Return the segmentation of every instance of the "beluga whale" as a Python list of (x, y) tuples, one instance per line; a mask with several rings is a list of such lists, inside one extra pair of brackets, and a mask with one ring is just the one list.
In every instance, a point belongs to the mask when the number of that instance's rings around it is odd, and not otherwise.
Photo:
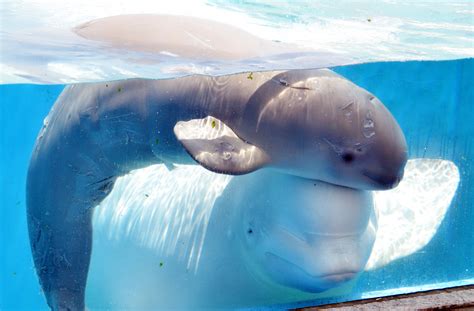
[[(257, 308), (285, 309), (324, 302), (324, 297), (336, 297), (372, 289), (387, 279), (385, 269), (379, 269), (412, 254), (420, 252), (436, 236), (456, 192), (460, 178), (459, 171), (452, 161), (438, 159), (421, 158), (409, 160), (405, 168), (404, 178), (396, 188), (384, 191), (362, 191), (266, 170), (240, 176), (214, 174), (197, 165), (178, 165), (171, 171), (161, 164), (134, 171), (117, 179), (113, 190), (96, 209), (93, 219), (94, 245), (86, 293), (87, 306), (92, 309), (165, 310), (178, 309), (193, 310)], [(368, 272), (363, 279), (371, 279), (370, 285), (356, 278), (364, 271)]]
[(92, 248), (92, 220), (94, 209), (111, 191), (117, 178), (137, 169), (160, 163), (172, 170), (175, 165), (196, 163), (213, 172), (232, 175), (248, 174), (260, 169), (266, 169), (308, 180), (320, 181), (357, 190), (380, 190), (393, 188), (400, 182), (407, 159), (407, 146), (403, 133), (395, 119), (377, 97), (334, 72), (326, 69), (310, 69), (245, 73), (223, 76), (191, 76), (167, 80), (129, 79), (121, 81), (77, 84), (67, 86), (56, 101), (39, 134), (33, 150), (27, 177), (27, 213), (30, 242), (37, 273), (48, 304), (54, 310), (78, 310), (86, 308), (84, 298)]

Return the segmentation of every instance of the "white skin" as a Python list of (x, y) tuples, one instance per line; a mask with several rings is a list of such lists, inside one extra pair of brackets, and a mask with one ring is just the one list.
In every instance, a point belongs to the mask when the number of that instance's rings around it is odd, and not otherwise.
[(262, 276), (271, 282), (275, 282), (288, 287), (311, 293), (319, 292), (332, 288), (352, 279), (363, 269), (367, 262), (375, 239), (376, 224), (371, 193), (314, 181), (285, 174), (268, 174), (261, 179), (265, 186), (253, 184), (247, 188), (245, 196), (255, 198), (248, 201), (243, 213), (242, 222), (245, 233), (243, 251), (247, 254), (248, 264), (254, 267), (253, 271), (260, 271)]
[[(89, 305), (96, 308), (151, 309), (190, 309), (197, 310), (213, 308), (229, 309), (247, 306), (267, 305), (315, 299), (320, 291), (335, 287), (354, 278), (364, 267), (375, 239), (375, 226), (371, 193), (296, 177), (269, 170), (260, 170), (254, 173), (232, 178), (222, 192), (217, 191), (225, 177), (213, 176), (195, 167), (181, 166), (171, 171), (161, 167), (154, 168), (148, 183), (142, 182), (139, 177), (126, 176), (120, 183), (120, 192), (117, 188), (101, 205), (94, 220), (94, 242), (101, 247), (94, 247), (86, 297)], [(117, 199), (128, 203), (119, 210), (115, 209)], [(206, 235), (202, 245), (196, 237), (199, 233)], [(165, 214), (175, 215), (163, 224)], [(200, 216), (212, 210), (208, 220)], [(128, 219), (134, 219), (132, 235)], [(144, 192), (151, 196), (143, 197)]]
[[(49, 305), (55, 309), (84, 309), (84, 295), (91, 250), (91, 220), (93, 209), (112, 189), (115, 179), (131, 170), (157, 163), (192, 163), (193, 158), (209, 170), (230, 174), (243, 174), (265, 167), (313, 180), (319, 180), (357, 189), (386, 189), (395, 186), (401, 178), (406, 159), (406, 142), (398, 125), (386, 108), (371, 94), (328, 70), (304, 70), (300, 71), (254, 73), (250, 80), (247, 74), (217, 77), (192, 76), (174, 80), (131, 80), (70, 86), (65, 89), (53, 108), (37, 140), (30, 164), (27, 183), (28, 221), (32, 250), (36, 268)], [(207, 117), (212, 116), (235, 133), (235, 137), (218, 137), (214, 139), (178, 139), (175, 135), (177, 126), (186, 130), (189, 124), (179, 122)], [(202, 127), (203, 137), (213, 137), (212, 127)]]
[(301, 49), (280, 43), (259, 38), (236, 27), (222, 23), (188, 16), (159, 15), (153, 14), (133, 14), (127, 15), (112, 16), (93, 20), (75, 27), (73, 31), (78, 35), (86, 39), (101, 42), (103, 46), (110, 46), (123, 49), (156, 53), (164, 52), (191, 59), (234, 60), (247, 59), (255, 57), (263, 57), (275, 54), (303, 51)]

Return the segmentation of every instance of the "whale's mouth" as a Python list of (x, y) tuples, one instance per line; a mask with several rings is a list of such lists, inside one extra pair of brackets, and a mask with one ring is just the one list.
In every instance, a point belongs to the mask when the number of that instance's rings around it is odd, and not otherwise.
[(381, 189), (391, 189), (397, 187), (400, 182), (403, 176), (403, 174), (393, 175), (388, 174), (384, 175), (380, 174), (375, 174), (365, 171), (363, 171), (363, 175), (367, 177)]
[(293, 270), (293, 276), (287, 275), (286, 280), (282, 281), (284, 285), (290, 286), (308, 292), (319, 292), (328, 289), (336, 284), (340, 284), (355, 278), (359, 271), (354, 271), (350, 269), (344, 269), (337, 273), (319, 274), (310, 273), (309, 271), (300, 265), (290, 261), (280, 256), (267, 251), (266, 255), (269, 265), (282, 264), (291, 269), (287, 270), (287, 272)]
[(352, 279), (356, 276), (357, 273), (355, 272), (346, 272), (342, 273), (339, 273), (324, 275), (320, 277), (322, 280), (333, 283), (340, 283), (348, 281)]

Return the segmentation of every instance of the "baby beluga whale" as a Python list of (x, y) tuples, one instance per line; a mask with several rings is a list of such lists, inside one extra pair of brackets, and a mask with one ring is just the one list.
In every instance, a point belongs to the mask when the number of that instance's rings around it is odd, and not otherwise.
[(65, 88), (46, 119), (37, 139), (29, 167), (27, 185), (28, 222), (32, 251), (37, 272), (49, 305), (54, 309), (84, 309), (84, 296), (92, 245), (92, 217), (94, 209), (112, 190), (116, 178), (136, 169), (162, 162), (172, 169), (174, 164), (198, 163), (209, 170), (220, 173), (236, 175), (249, 173), (262, 168), (270, 168), (283, 173), (362, 190), (388, 189), (396, 186), (401, 179), (407, 158), (407, 147), (403, 133), (392, 115), (375, 96), (344, 78), (329, 70), (292, 70), (280, 72), (244, 73), (226, 76), (192, 76), (171, 80), (132, 79), (123, 81), (71, 85)]

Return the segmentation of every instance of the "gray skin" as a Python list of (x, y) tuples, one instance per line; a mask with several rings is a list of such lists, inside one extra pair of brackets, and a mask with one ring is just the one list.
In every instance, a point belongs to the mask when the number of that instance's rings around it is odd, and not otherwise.
[(329, 70), (299, 70), (283, 72), (246, 73), (220, 77), (192, 76), (171, 80), (152, 80), (136, 79), (114, 82), (73, 85), (66, 87), (46, 119), (35, 144), (28, 173), (27, 186), (27, 213), (31, 247), (37, 272), (49, 306), (56, 310), (69, 310), (85, 309), (84, 296), (92, 245), (92, 218), (94, 207), (106, 197), (113, 187), (116, 178), (132, 170), (163, 162), (170, 167), (175, 163), (198, 163), (215, 172), (230, 174), (245, 174), (266, 166), (289, 174), (358, 189), (370, 190), (391, 188), (397, 185), (402, 176), (407, 157), (407, 148), (404, 136), (397, 123), (380, 101), (368, 92)]

